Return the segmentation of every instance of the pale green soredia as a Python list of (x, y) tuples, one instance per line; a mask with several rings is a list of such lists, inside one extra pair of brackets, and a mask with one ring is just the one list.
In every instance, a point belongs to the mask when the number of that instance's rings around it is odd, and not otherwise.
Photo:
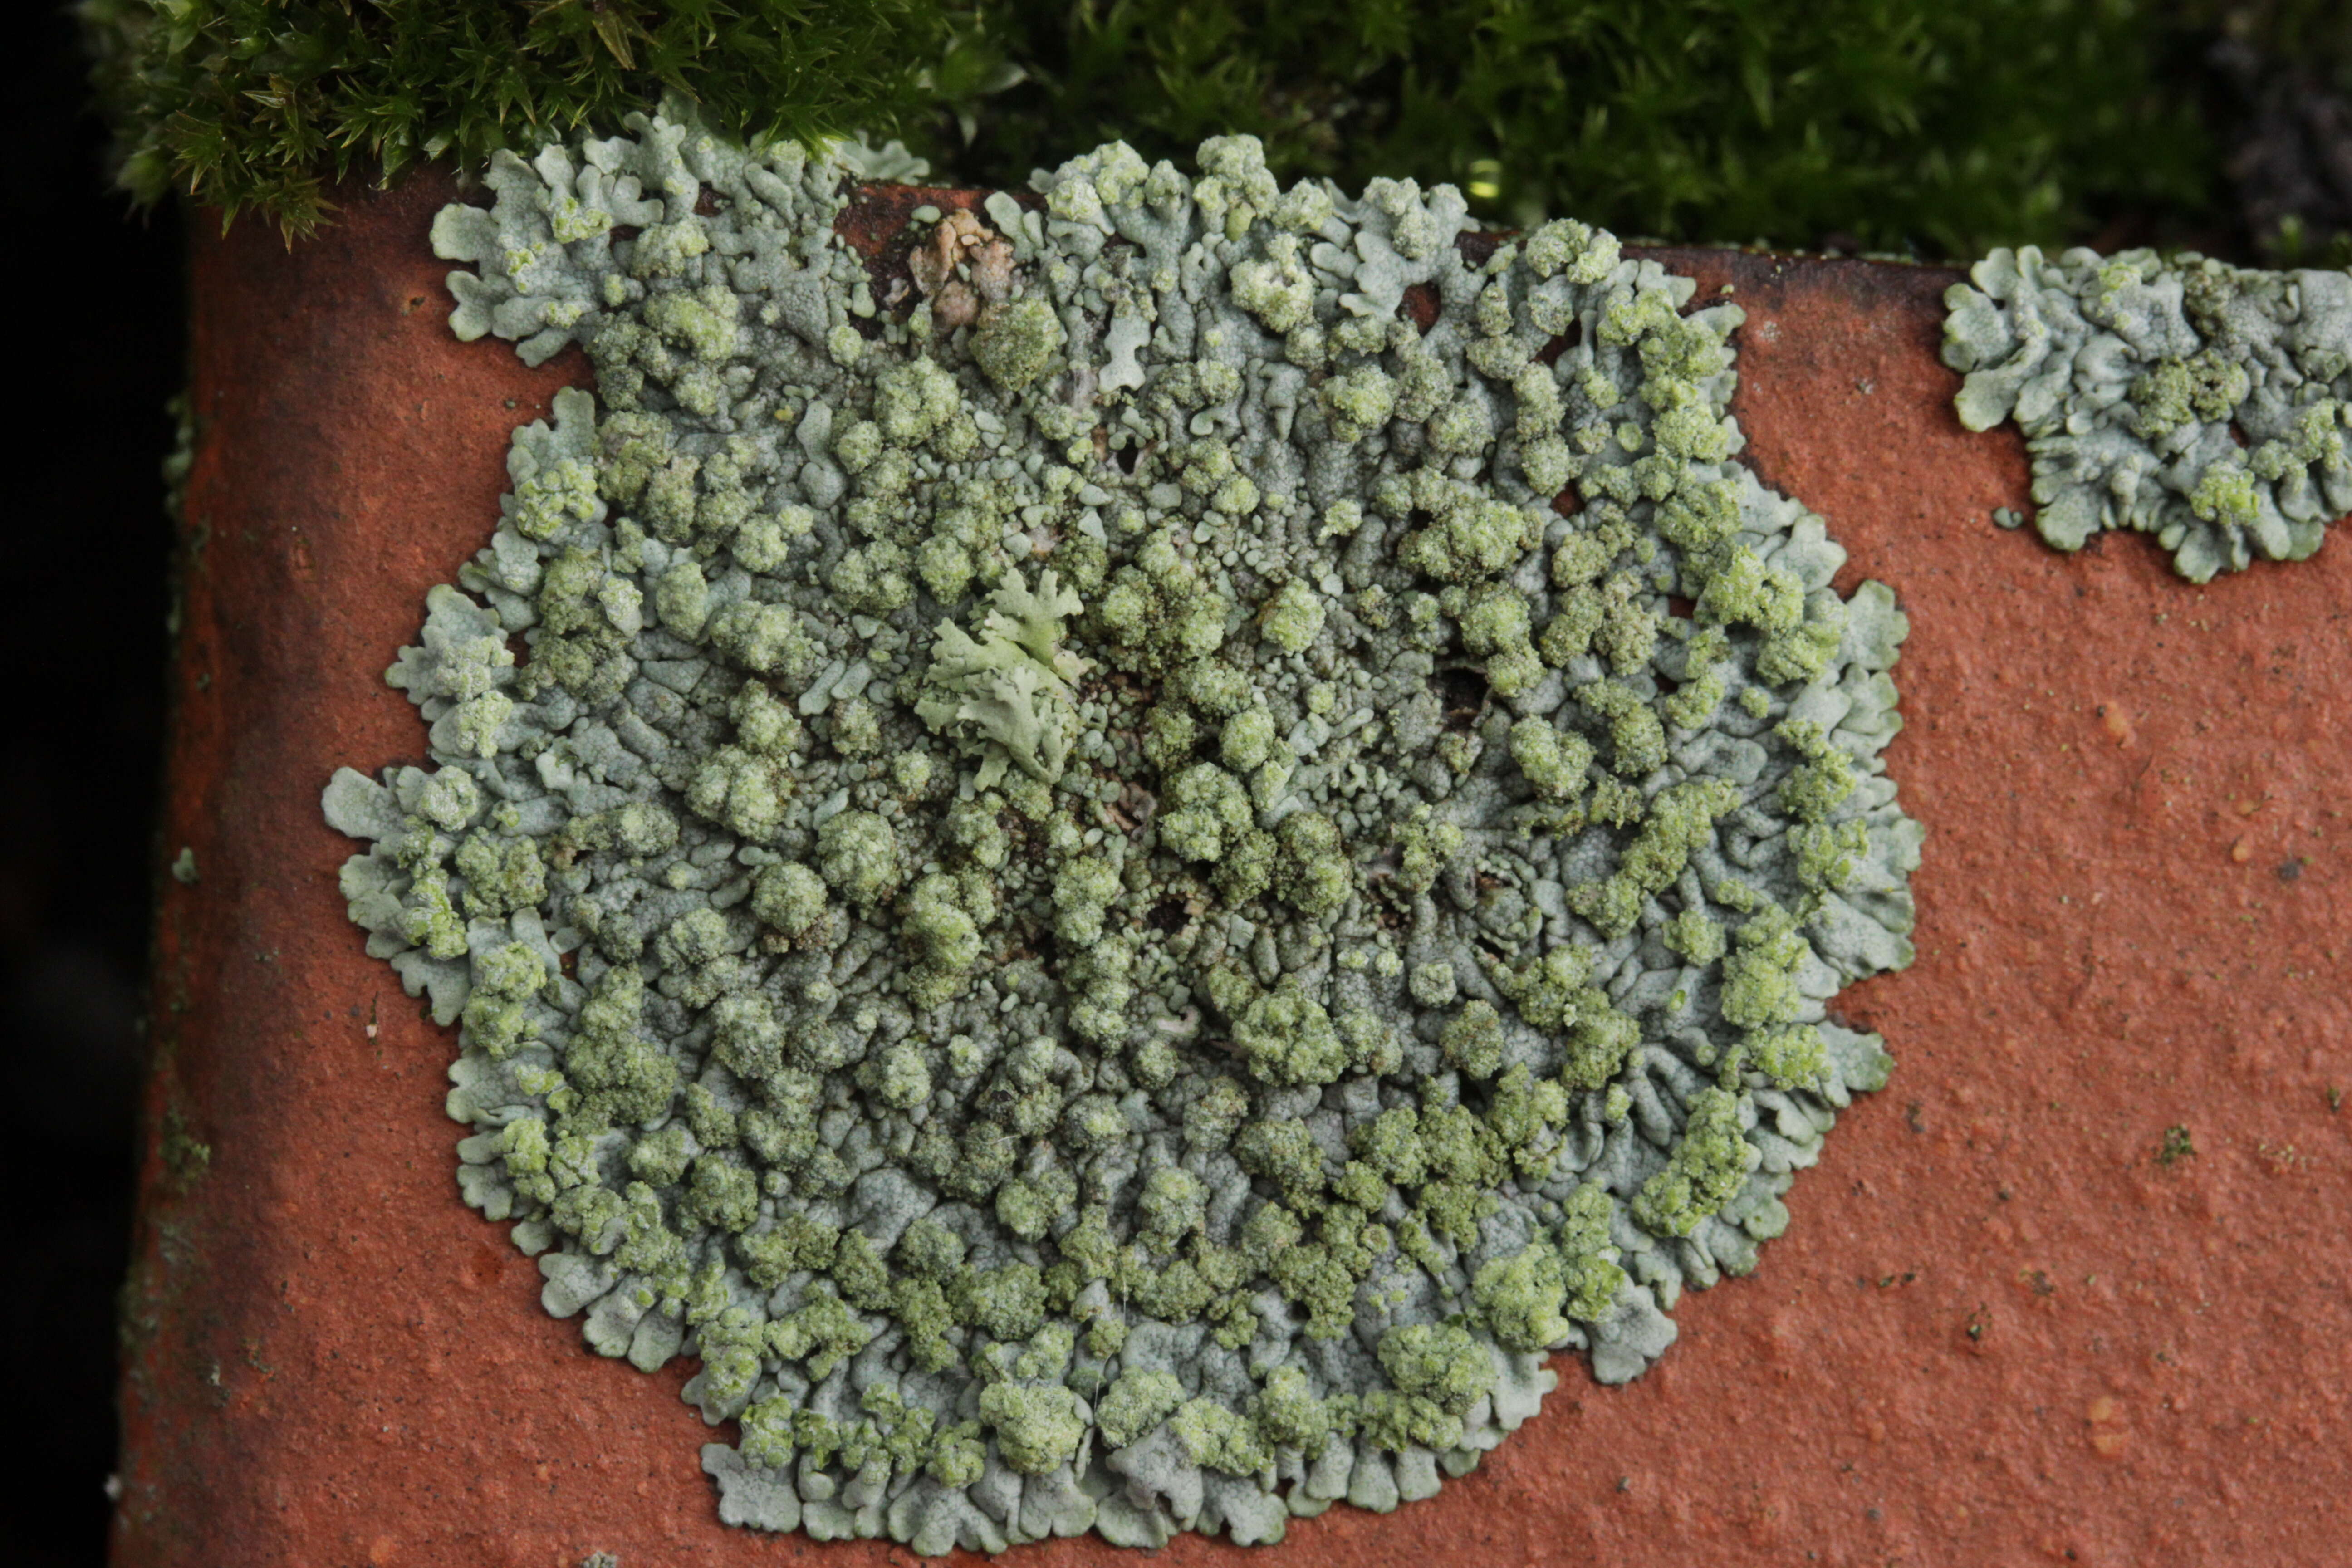
[(1903, 618), (1884, 586), (1832, 591), (1843, 552), (1737, 461), (1731, 307), (1573, 223), (1502, 244), (1476, 232), (1453, 188), (1277, 186), (1248, 137), (1204, 143), (1197, 179), (1110, 145), (1036, 180), (1042, 199), (919, 222), (870, 264), (834, 233), (865, 153), (734, 147), (659, 116), (619, 137), (494, 163), (491, 205), (440, 214), (459, 335), (510, 339), (531, 363), (580, 343), (596, 379), (515, 435), (504, 519), (390, 673), (429, 721), (435, 765), (335, 775), (328, 820), (373, 845), (342, 873), (352, 920), (462, 1045), (452, 1076), (464, 1196), (541, 1259), (545, 1307), (642, 1369), (698, 1359), (687, 1394), (726, 1438), (702, 1451), (730, 1522), (982, 1551), (1083, 1530), (1142, 1547), (1195, 1530), (1259, 1542), (1340, 1500), (1377, 1510), (1429, 1495), (1536, 1412), (1560, 1350), (1622, 1383), (1666, 1349), (1678, 1292), (1750, 1268), (1840, 1109), (1887, 1074), (1880, 1041), (1830, 1022), (1823, 1005), (1848, 980), (1906, 963), (1918, 837), (1884, 770)]

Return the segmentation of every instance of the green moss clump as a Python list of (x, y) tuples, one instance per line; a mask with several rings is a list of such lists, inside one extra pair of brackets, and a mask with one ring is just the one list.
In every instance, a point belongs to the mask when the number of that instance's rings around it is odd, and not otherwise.
[(296, 235), (326, 219), (332, 182), (378, 171), (388, 179), (415, 163), (445, 156), (477, 168), (498, 148), (534, 149), (587, 128), (609, 127), (668, 89), (688, 89), (713, 124), (737, 135), (806, 141), (920, 119), (930, 99), (919, 82), (928, 52), (944, 44), (950, 12), (922, 0), (856, 0), (814, 12), (776, 0), (726, 6), (563, 3), (522, 8), (496, 0), (383, 0), (363, 6), (302, 7), (273, 0), (89, 0), (79, 8), (95, 55), (98, 92), (116, 126), (119, 182), (142, 202), (176, 191), (230, 214), (254, 206)]
[[(1091, 140), (1122, 136), (1150, 158), (1187, 156), (1202, 135), (1244, 131), (1263, 138), (1277, 175), (1331, 175), (1353, 189), (1378, 174), (1461, 184), (1481, 216), (1528, 226), (1549, 209), (1664, 238), (1811, 245), (1841, 233), (1864, 247), (1972, 255), (1988, 246), (2085, 235), (2095, 213), (2151, 204), (2194, 209), (2219, 191), (2214, 147), (2159, 89), (2163, 60), (2203, 19), (2133, 6), (2043, 6), (2007, 0), (1968, 10), (1851, 0), (1724, 26), (1707, 0), (1607, 13), (1572, 5), (1532, 18), (1490, 0), (1451, 0), (1408, 26), (1373, 27), (1332, 0), (1263, 14), (1244, 6), (1144, 0), (1107, 14), (1027, 3), (968, 12), (930, 0), (861, 0), (812, 13), (779, 0), (667, 7), (635, 0), (518, 7), (493, 0), (384, 0), (361, 8), (299, 7), (275, 0), (83, 0), (100, 99), (116, 124), (121, 183), (147, 201), (176, 189), (230, 212), (252, 205), (298, 233), (326, 218), (330, 181), (447, 155), (465, 164), (614, 122), (668, 89), (686, 93), (712, 125), (734, 134), (804, 140), (860, 130), (907, 137), (965, 182), (1010, 185)], [(1277, 251), (1236, 274), (1235, 300), (1277, 334), (1298, 330), (1306, 278)]]

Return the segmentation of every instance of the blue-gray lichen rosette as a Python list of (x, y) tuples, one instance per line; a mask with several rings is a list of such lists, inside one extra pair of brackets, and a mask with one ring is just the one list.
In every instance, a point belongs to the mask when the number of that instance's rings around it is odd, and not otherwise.
[(1906, 963), (1918, 836), (1883, 771), (1904, 617), (1876, 584), (1841, 599), (1823, 523), (1738, 465), (1728, 302), (1684, 314), (1693, 286), (1568, 222), (1496, 244), (1449, 187), (1276, 185), (1247, 137), (1204, 143), (1197, 179), (1110, 145), (972, 210), (923, 208), (871, 265), (834, 227), (871, 153), (738, 147), (664, 118), (490, 170), (495, 204), (440, 215), (460, 336), (512, 339), (532, 363), (579, 343), (596, 378), (515, 437), (502, 520), (389, 674), (429, 721), (434, 766), (335, 775), (327, 816), (371, 845), (342, 874), (352, 920), (462, 1043), (451, 1094), (466, 1198), (541, 1258), (546, 1308), (642, 1369), (698, 1357), (687, 1396), (734, 1436), (702, 1452), (730, 1522), (979, 1550), (1088, 1529), (1140, 1546), (1193, 1529), (1261, 1542), (1340, 1499), (1378, 1510), (1429, 1495), (1535, 1412), (1562, 1349), (1619, 1383), (1667, 1348), (1678, 1291), (1750, 1268), (1840, 1109), (1887, 1073), (1880, 1041), (1827, 1021), (1823, 1003), (1850, 979)]

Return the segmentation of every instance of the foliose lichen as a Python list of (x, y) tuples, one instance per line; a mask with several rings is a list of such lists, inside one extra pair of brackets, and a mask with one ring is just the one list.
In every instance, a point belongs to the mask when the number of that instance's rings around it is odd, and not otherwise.
[(1678, 1291), (1750, 1268), (1840, 1109), (1888, 1071), (1881, 1042), (1828, 1021), (1822, 1004), (1849, 979), (1906, 963), (1918, 837), (1884, 771), (1903, 616), (1879, 584), (1840, 598), (1823, 522), (1753, 479), (1727, 411), (1738, 310), (1574, 223), (1496, 244), (1448, 187), (1276, 185), (1249, 138), (1205, 142), (1197, 180), (1112, 144), (1036, 178), (1043, 207), (1004, 196), (911, 232), (913, 289), (836, 237), (855, 160), (723, 142), (662, 117), (623, 137), (493, 163), (494, 205), (440, 215), (461, 336), (501, 335), (534, 363), (578, 342), (597, 378), (515, 435), (503, 520), (389, 674), (428, 721), (435, 766), (336, 773), (326, 816), (371, 845), (342, 873), (353, 921), (461, 1043), (451, 1074), (464, 1196), (541, 1258), (546, 1308), (642, 1369), (698, 1357), (686, 1396), (735, 1437), (703, 1449), (730, 1522), (978, 1550), (1085, 1530), (1145, 1546), (1192, 1529), (1258, 1542), (1341, 1499), (1377, 1510), (1430, 1494), (1536, 1411), (1561, 1349), (1622, 1383), (1667, 1348)]
[(2127, 528), (2154, 534), (2182, 576), (2199, 583), (2263, 560), (2300, 561), (2320, 547), (2327, 522), (2352, 510), (2352, 271), (2254, 272), (2188, 253), (2168, 260), (2144, 249), (2106, 258), (2078, 247), (2052, 259), (2030, 247), (1992, 251), (1946, 293), (1945, 363), (1967, 374), (1955, 403), (1963, 426), (1981, 431), (2011, 419), (2025, 433), (2033, 463), (2034, 528), (2049, 544), (2072, 552), (2105, 529)]

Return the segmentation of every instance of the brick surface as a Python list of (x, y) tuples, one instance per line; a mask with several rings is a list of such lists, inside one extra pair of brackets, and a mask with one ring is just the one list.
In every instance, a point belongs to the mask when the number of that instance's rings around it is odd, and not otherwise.
[[(2307, 562), (2191, 588), (2133, 536), (2064, 559), (1986, 517), (2026, 500), (2021, 443), (1959, 430), (1935, 350), (1947, 270), (1680, 251), (1665, 258), (1746, 306), (1737, 407), (1760, 475), (1824, 515), (1863, 575), (1893, 584), (1913, 625), (1897, 677), (1908, 725), (1889, 753), (1907, 809), (1928, 826), (1916, 967), (1846, 992), (1843, 1013), (1884, 1033), (1899, 1063), (1891, 1086), (1848, 1113), (1756, 1275), (1684, 1300), (1681, 1342), (1636, 1384), (1601, 1389), (1571, 1360), (1543, 1415), (1437, 1499), (1382, 1518), (1341, 1507), (1254, 1552), (1188, 1537), (1160, 1555), (1177, 1563), (1516, 1564), (2341, 1563), (2352, 1531), (2351, 1119), (2328, 1096), (2352, 1085), (2352, 828), (2344, 785), (2352, 690), (2352, 538)], [(601, 1549), (630, 1567), (904, 1562), (887, 1543), (823, 1545), (723, 1529), (695, 1455), (705, 1430), (677, 1384), (596, 1357), (537, 1307), (537, 1269), (458, 1201), (442, 1076), (454, 1050), (345, 923), (334, 872), (352, 847), (320, 820), (318, 792), (334, 767), (423, 760), (423, 726), (380, 675), (420, 622), (422, 595), (488, 537), (509, 431), (586, 369), (575, 354), (528, 372), (500, 345), (456, 343), (425, 227), (448, 188), (430, 179), (349, 197), (339, 226), (289, 252), (260, 224), (198, 239), (194, 258), (195, 463), (163, 859), (193, 846), (202, 881), (162, 879), (145, 1194), (125, 1310), (127, 1445), (114, 1556), (122, 1567), (566, 1568)], [(1037, 1567), (1127, 1560), (1091, 1537), (1021, 1550)], [(2171, 1125), (2190, 1130), (2194, 1157), (2155, 1161)]]

